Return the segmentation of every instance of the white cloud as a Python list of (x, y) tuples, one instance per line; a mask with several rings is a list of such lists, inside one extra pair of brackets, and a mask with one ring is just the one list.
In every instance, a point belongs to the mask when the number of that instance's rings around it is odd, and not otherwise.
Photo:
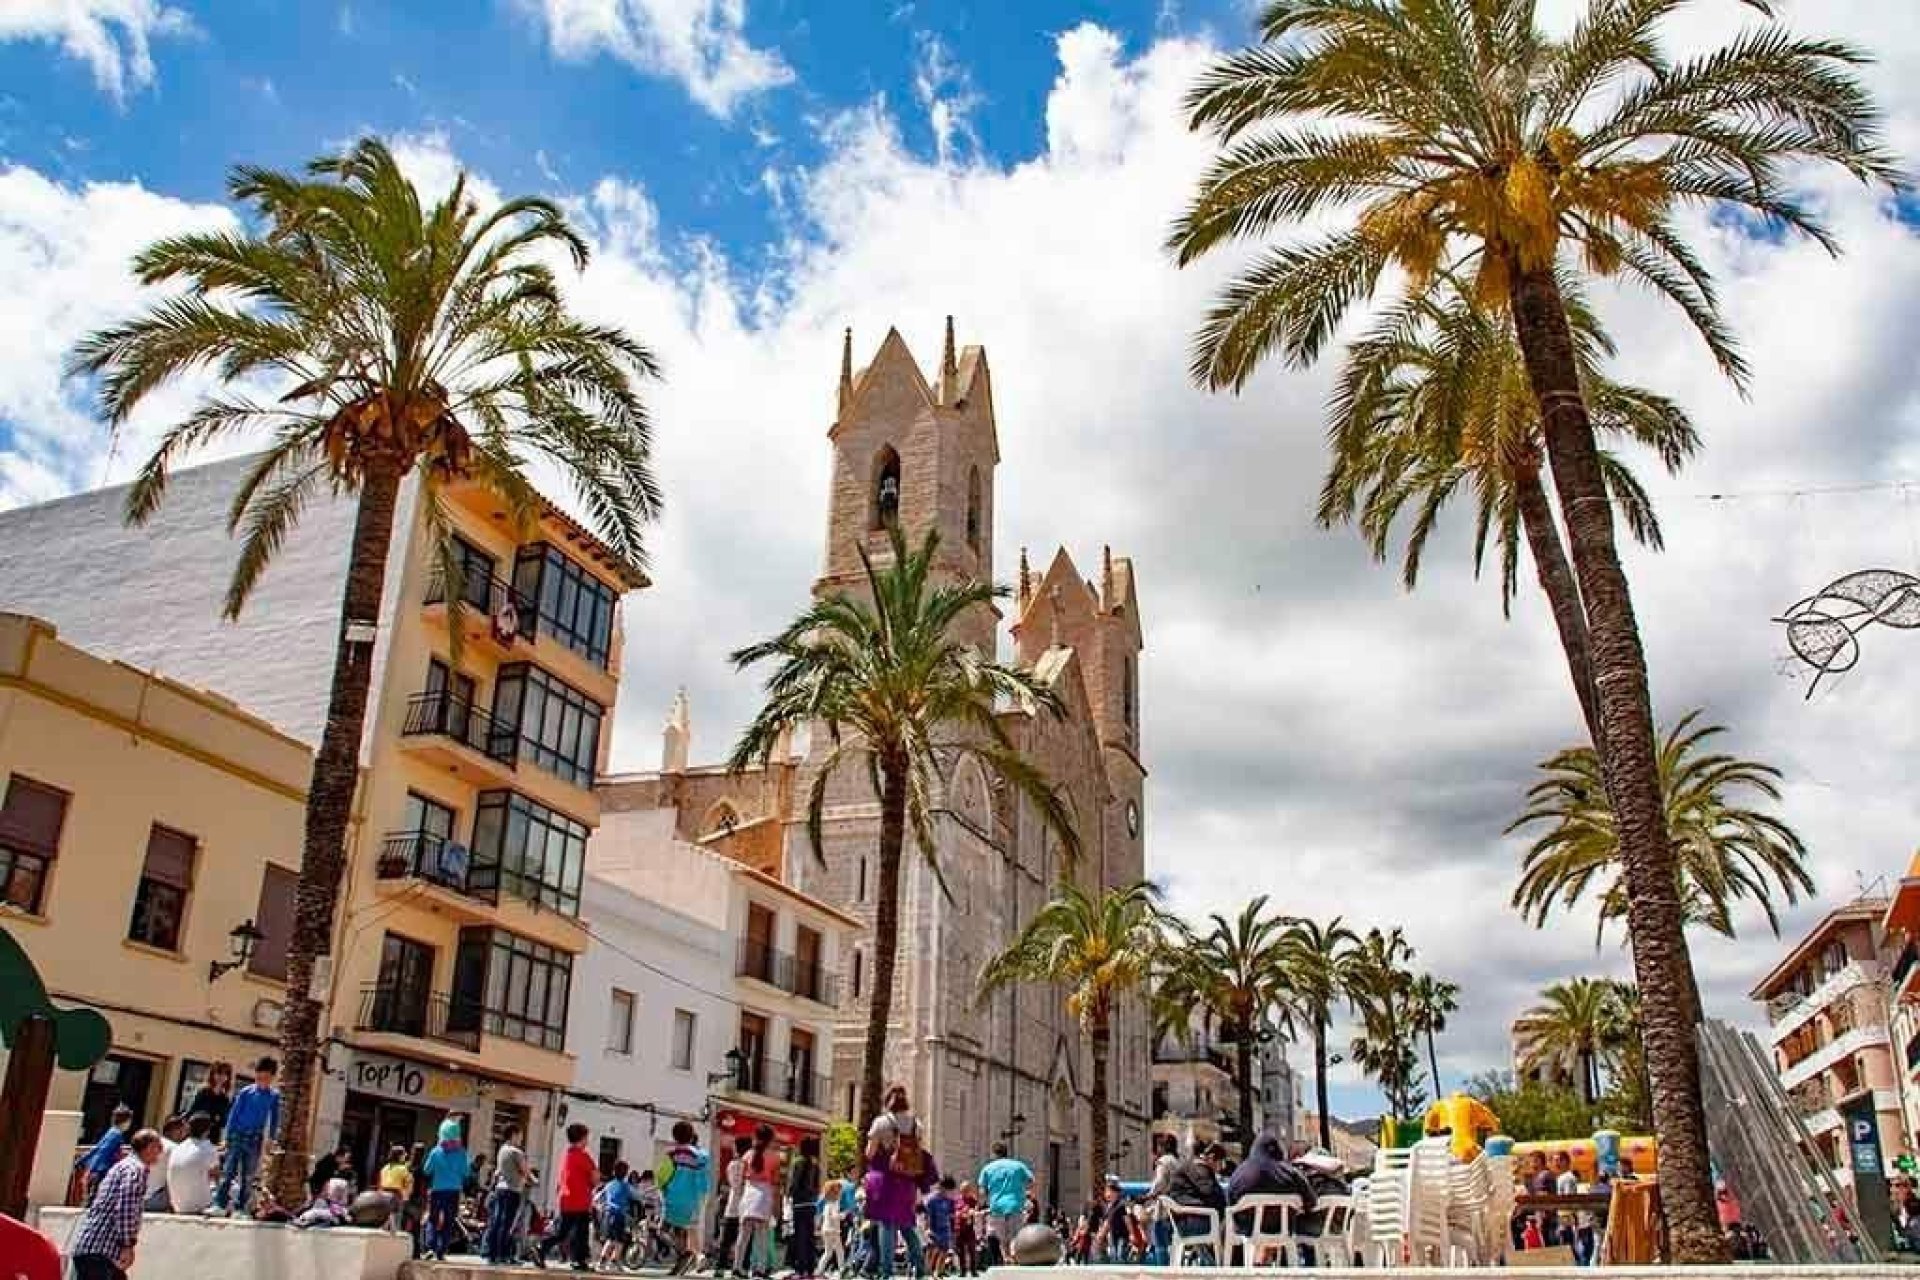
[(87, 63), (99, 87), (117, 100), (152, 83), (155, 74), (150, 48), (152, 38), (187, 34), (194, 29), (185, 11), (153, 0), (8, 0), (0, 6), (0, 41), (28, 39), (57, 41), (66, 55)]
[[(1210, 48), (1164, 39), (1129, 58), (1114, 34), (1086, 24), (1060, 36), (1043, 152), (1011, 166), (918, 157), (879, 104), (839, 116), (825, 129), (826, 162), (775, 176), (792, 232), (769, 277), (744, 280), (711, 246), (664, 225), (636, 174), (579, 182), (569, 203), (600, 249), (573, 296), (586, 312), (623, 324), (660, 353), (669, 379), (650, 393), (669, 512), (652, 539), (654, 588), (627, 601), (627, 660), (613, 750), (621, 768), (655, 763), (660, 718), (677, 685), (691, 688), (700, 759), (721, 757), (755, 696), (723, 654), (787, 621), (817, 574), (840, 328), (851, 323), (863, 361), (894, 323), (925, 362), (936, 357), (943, 314), (991, 352), (1002, 454), (996, 507), (1002, 578), (1023, 544), (1040, 560), (1063, 540), (1087, 568), (1106, 541), (1137, 561), (1148, 647), (1142, 666), (1150, 866), (1184, 910), (1229, 908), (1259, 892), (1284, 909), (1406, 927), (1426, 964), (1465, 985), (1464, 1008), (1440, 1048), (1449, 1079), (1503, 1062), (1505, 1026), (1545, 980), (1624, 965), (1616, 944), (1595, 955), (1588, 915), (1536, 933), (1507, 909), (1520, 842), (1502, 836), (1537, 760), (1578, 736), (1577, 714), (1546, 613), (1529, 591), (1503, 623), (1494, 584), (1471, 579), (1461, 520), (1440, 530), (1418, 591), (1407, 596), (1351, 535), (1313, 527), (1327, 373), (1265, 372), (1239, 399), (1198, 394), (1185, 378), (1185, 343), (1226, 262), (1177, 272), (1159, 246), (1207, 150), (1180, 127), (1179, 100)], [(1909, 762), (1920, 749), (1920, 640), (1904, 632), (1868, 636), (1861, 669), (1813, 699), (1778, 673), (1780, 608), (1843, 571), (1875, 563), (1920, 568), (1920, 493), (1710, 500), (1696, 496), (1920, 477), (1920, 379), (1908, 338), (1920, 325), (1920, 239), (1853, 187), (1819, 189), (1850, 252), (1835, 262), (1807, 244), (1763, 245), (1703, 227), (1698, 234), (1757, 372), (1749, 401), (1730, 391), (1674, 318), (1637, 292), (1604, 299), (1625, 349), (1618, 372), (1681, 398), (1707, 437), (1706, 452), (1679, 481), (1654, 480), (1670, 550), (1629, 561), (1660, 711), (1667, 719), (1697, 705), (1731, 726), (1728, 746), (1787, 770), (1785, 813), (1809, 840), (1825, 906), (1904, 863), (1916, 827)], [(73, 336), (135, 304), (125, 255), (150, 234), (227, 215), (128, 186), (71, 189), (17, 169), (0, 176), (0, 349), (25, 353), (0, 367), (0, 419), (30, 426), (0, 463), (0, 504), (97, 481), (102, 439), (54, 364)], [(1745, 989), (1779, 949), (1750, 918), (1743, 941), (1702, 940), (1695, 951), (1712, 1008), (1751, 1020)], [(444, 187), (460, 164), (446, 136), (401, 139), (403, 160), (426, 187)], [(1876, 82), (1920, 83), (1920, 50), (1905, 35), (1883, 42)], [(1840, 29), (1870, 36), (1868, 7), (1834, 3)]]
[(743, 98), (792, 82), (793, 73), (775, 51), (754, 46), (745, 36), (746, 0), (519, 0), (520, 6), (545, 26), (553, 53), (564, 59), (583, 60), (604, 52), (650, 74), (664, 75), (682, 81), (693, 100), (715, 115), (726, 118)]
[(916, 58), (913, 74), (913, 90), (916, 99), (927, 114), (929, 126), (934, 137), (936, 163), (948, 165), (962, 158), (963, 153), (977, 152), (980, 143), (969, 118), (981, 101), (967, 68), (957, 62), (943, 40), (931, 32), (919, 32), (915, 38)]

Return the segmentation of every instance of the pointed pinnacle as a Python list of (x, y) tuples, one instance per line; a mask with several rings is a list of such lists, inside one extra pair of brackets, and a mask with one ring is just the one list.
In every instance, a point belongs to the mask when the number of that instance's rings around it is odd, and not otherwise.
[(850, 326), (844, 330), (842, 357), (838, 393), (838, 406), (840, 414), (844, 415), (851, 403), (853, 392), (852, 359), (852, 330)]
[(945, 323), (944, 343), (939, 376), (940, 403), (944, 406), (952, 406), (958, 398), (957, 363), (955, 342), (954, 321), (952, 315), (947, 315)]
[(1031, 595), (1031, 578), (1026, 546), (1021, 546), (1019, 556), (1019, 565), (1018, 588), (1019, 601), (1023, 608)]

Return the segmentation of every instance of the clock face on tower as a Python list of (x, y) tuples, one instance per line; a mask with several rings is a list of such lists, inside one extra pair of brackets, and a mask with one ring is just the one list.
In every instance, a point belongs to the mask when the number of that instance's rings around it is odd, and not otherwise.
[(1137, 803), (1129, 801), (1126, 808), (1125, 815), (1126, 824), (1129, 836), (1137, 837), (1139, 832), (1140, 815)]

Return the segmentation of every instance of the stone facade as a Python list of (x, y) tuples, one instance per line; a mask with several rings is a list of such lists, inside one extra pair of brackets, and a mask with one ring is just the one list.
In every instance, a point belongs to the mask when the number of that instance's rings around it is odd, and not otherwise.
[[(934, 841), (949, 895), (911, 849), (903, 878), (902, 931), (886, 1074), (907, 1084), (927, 1124), (936, 1161), (959, 1175), (973, 1171), (1001, 1136), (1035, 1167), (1041, 1199), (1070, 1206), (1088, 1194), (1097, 1172), (1086, 1168), (1091, 1070), (1087, 1046), (1058, 991), (1021, 987), (981, 1005), (974, 999), (974, 978), (1068, 875), (1090, 889), (1131, 883), (1144, 875), (1144, 781), (1139, 728), (1138, 661), (1143, 646), (1132, 564), (1104, 552), (1098, 582), (1085, 579), (1063, 548), (1037, 576), (1021, 552), (1011, 631), (1015, 658), (1053, 684), (1069, 711), (1064, 718), (1003, 712), (1008, 735), (1066, 796), (1081, 838), (1081, 856), (1071, 863), (1035, 812), (966, 761), (947, 779)], [(939, 370), (928, 380), (897, 333), (890, 330), (869, 367), (853, 372), (850, 340), (841, 371), (823, 572), (813, 587), (817, 596), (864, 589), (859, 550), (882, 561), (891, 554), (885, 522), (896, 518), (911, 544), (936, 528), (941, 538), (937, 569), (946, 579), (993, 578), (994, 479), (999, 457), (989, 371), (983, 349), (955, 350), (950, 326)], [(842, 769), (828, 785), (822, 859), (809, 848), (803, 804), (826, 745), (777, 754), (770, 767), (741, 776), (688, 764), (689, 715), (680, 701), (668, 721), (661, 772), (616, 780), (626, 802), (676, 809), (679, 834), (756, 862), (768, 856), (776, 830), (783, 879), (872, 925), (879, 805), (863, 770)], [(1118, 1015), (1111, 1066), (1114, 1171), (1134, 1177), (1147, 1167), (1148, 1025), (1143, 1001), (1129, 1000)], [(853, 1117), (870, 990), (872, 943), (866, 936), (841, 966), (843, 990), (833, 1069), (834, 1113)], [(985, 607), (965, 623), (967, 639), (988, 652), (998, 651), (999, 610)]]

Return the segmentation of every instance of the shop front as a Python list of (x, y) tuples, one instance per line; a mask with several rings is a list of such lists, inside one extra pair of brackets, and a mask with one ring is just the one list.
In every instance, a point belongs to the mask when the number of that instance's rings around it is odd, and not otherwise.
[(393, 1147), (431, 1146), (437, 1139), (439, 1124), (451, 1115), (461, 1123), (464, 1141), (474, 1153), (491, 1155), (510, 1127), (518, 1126), (529, 1142), (541, 1142), (547, 1106), (545, 1092), (438, 1064), (361, 1050), (346, 1050), (330, 1075), (322, 1102), (322, 1134), (329, 1130), (324, 1118), (331, 1111), (337, 1118), (332, 1128), (338, 1145), (348, 1148), (363, 1186), (368, 1185)]
[(823, 1130), (819, 1125), (795, 1119), (729, 1105), (717, 1108), (713, 1115), (714, 1145), (715, 1151), (731, 1151), (737, 1138), (751, 1139), (759, 1125), (764, 1123), (772, 1127), (776, 1144), (792, 1151), (804, 1137), (820, 1138)]

